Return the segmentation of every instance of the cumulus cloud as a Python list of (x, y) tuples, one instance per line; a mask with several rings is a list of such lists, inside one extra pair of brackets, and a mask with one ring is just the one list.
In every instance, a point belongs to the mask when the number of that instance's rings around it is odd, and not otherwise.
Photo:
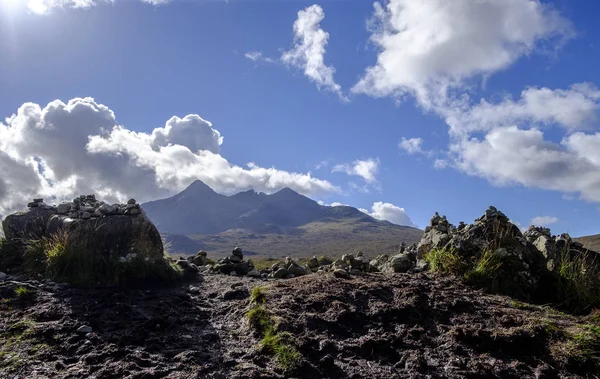
[(378, 158), (370, 158), (363, 160), (356, 160), (350, 164), (341, 164), (333, 166), (332, 172), (343, 172), (349, 175), (362, 177), (367, 183), (373, 183), (377, 181), (377, 176), (379, 169), (380, 162)]
[(491, 103), (483, 99), (477, 104), (471, 105), (466, 104), (456, 107), (451, 106), (440, 111), (446, 115), (446, 121), (450, 125), (452, 134), (460, 136), (479, 131), (488, 131), (494, 128), (516, 125), (531, 125), (542, 127), (556, 125), (570, 131), (588, 127), (597, 120), (597, 114), (600, 109), (600, 90), (594, 85), (590, 83), (580, 83), (572, 85), (568, 90), (530, 87), (521, 92), (521, 97), (516, 101), (509, 97), (497, 103)]
[(538, 217), (534, 217), (531, 221), (531, 224), (537, 226), (548, 226), (555, 223), (559, 220), (557, 217), (547, 216), (536, 216)]
[(324, 57), (329, 37), (329, 33), (325, 32), (320, 26), (321, 21), (325, 18), (325, 14), (323, 10), (320, 6), (315, 4), (304, 9), (298, 12), (298, 17), (294, 24), (294, 45), (291, 50), (284, 52), (281, 57), (282, 62), (287, 65), (298, 69), (303, 70), (305, 76), (315, 83), (319, 89), (323, 89), (337, 94), (340, 98), (345, 99), (340, 85), (335, 82), (334, 78), (335, 68), (325, 64)]
[(444, 0), (417, 1), (409, 0), (390, 0), (384, 5), (378, 2), (374, 3), (374, 13), (370, 24), (371, 40), (379, 51), (376, 64), (366, 70), (365, 74), (353, 88), (353, 93), (362, 93), (377, 97), (390, 96), (401, 98), (407, 94), (414, 95), (424, 107), (430, 107), (445, 97), (451, 89), (464, 88), (467, 81), (477, 76), (486, 76), (508, 67), (520, 57), (533, 51), (542, 39), (556, 43), (569, 38), (573, 35), (570, 23), (548, 5), (535, 0), (481, 0), (477, 1), (467, 0), (448, 1)]
[(379, 220), (385, 220), (395, 224), (400, 225), (416, 227), (404, 209), (390, 203), (385, 203), (380, 201), (374, 203), (371, 208), (371, 211), (363, 208), (359, 208), (359, 210)]
[[(517, 185), (554, 190), (576, 195), (585, 200), (599, 202), (600, 195), (600, 133), (594, 133), (600, 104), (600, 90), (591, 83), (577, 83), (565, 89), (529, 87), (524, 89), (517, 99), (507, 95), (494, 103), (482, 98), (478, 103), (473, 100), (473, 80), (485, 78), (507, 68), (522, 56), (544, 48), (545, 42), (559, 45), (574, 35), (571, 23), (548, 4), (536, 0), (426, 1), (390, 0), (384, 4), (376, 3), (370, 27), (372, 41), (379, 50), (376, 64), (368, 68), (352, 92), (378, 97), (389, 96), (399, 100), (408, 95), (414, 96), (422, 107), (439, 115), (448, 123), (450, 142), (446, 158), (433, 161), (434, 168), (454, 167), (469, 174), (485, 178), (495, 185)], [(422, 139), (403, 139), (399, 146), (411, 154), (422, 150)]]
[(162, 127), (156, 128), (150, 133), (135, 132), (119, 124), (113, 111), (91, 98), (75, 98), (66, 103), (56, 100), (43, 107), (33, 103), (24, 103), (16, 113), (0, 124), (0, 182), (0, 215), (23, 207), (33, 197), (42, 196), (49, 202), (57, 202), (82, 193), (95, 193), (100, 197), (109, 201), (122, 201), (132, 196), (141, 202), (174, 194), (199, 178), (220, 193), (231, 193), (252, 188), (269, 193), (287, 187), (307, 195), (340, 192), (339, 188), (327, 181), (312, 177), (311, 173), (297, 173), (262, 167), (250, 162), (246, 167), (234, 166), (218, 153), (223, 137), (209, 122), (196, 115), (188, 115), (182, 118), (173, 117)]
[(413, 138), (407, 139), (403, 137), (401, 141), (398, 146), (409, 154), (424, 153), (426, 152), (422, 150), (423, 139), (421, 138)]
[[(85, 9), (101, 4), (110, 4), (116, 0), (27, 0), (27, 8), (34, 13), (42, 15), (49, 13), (53, 10), (58, 8), (65, 9), (74, 8)], [(166, 4), (171, 0), (141, 0), (141, 2), (153, 5), (159, 5)]]

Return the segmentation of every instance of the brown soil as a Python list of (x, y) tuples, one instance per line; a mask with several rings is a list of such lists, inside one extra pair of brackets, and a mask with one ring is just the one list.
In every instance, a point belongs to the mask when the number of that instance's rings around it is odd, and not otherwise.
[[(200, 281), (162, 290), (145, 290), (109, 288), (75, 288), (31, 281), (0, 281), (0, 378), (371, 378), (597, 378), (597, 356), (582, 361), (571, 358), (569, 331), (576, 330), (587, 320), (470, 289), (454, 279), (424, 273), (354, 277), (349, 280), (337, 279), (329, 275), (312, 275), (289, 280), (271, 281), (208, 274)], [(261, 346), (256, 332), (249, 327), (245, 314), (251, 307), (248, 290), (257, 285), (266, 285), (266, 308), (277, 322), (277, 332), (291, 332), (295, 346), (302, 356), (297, 365), (285, 372)], [(31, 288), (34, 295), (17, 297), (14, 290), (21, 286)], [(94, 332), (86, 335), (76, 332), (81, 325), (91, 326)]]

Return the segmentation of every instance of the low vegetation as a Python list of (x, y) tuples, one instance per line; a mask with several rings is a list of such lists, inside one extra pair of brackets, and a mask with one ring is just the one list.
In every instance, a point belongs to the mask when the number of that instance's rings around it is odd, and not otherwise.
[(300, 361), (301, 355), (295, 347), (293, 343), (293, 337), (290, 333), (282, 332), (277, 332), (275, 322), (272, 316), (266, 308), (266, 302), (265, 289), (262, 287), (255, 287), (251, 294), (251, 303), (254, 305), (246, 315), (250, 325), (262, 338), (260, 343), (263, 350), (269, 354), (273, 355), (278, 365), (283, 369), (287, 371), (296, 367)]
[[(580, 312), (588, 312), (592, 309), (600, 306), (600, 262), (596, 262), (585, 254), (571, 256), (566, 253), (559, 254), (557, 268), (545, 278), (549, 286), (553, 287), (553, 295), (550, 299), (557, 308)], [(478, 257), (463, 258), (455, 251), (451, 249), (433, 249), (423, 257), (429, 264), (432, 271), (456, 276), (461, 278), (467, 283), (494, 293), (513, 295), (520, 289), (511, 288), (509, 281), (502, 278), (512, 270), (504, 268), (506, 262), (502, 260), (497, 252), (491, 249), (485, 251)], [(534, 297), (536, 294), (526, 294), (520, 297)]]
[(572, 256), (567, 252), (561, 252), (555, 274), (556, 291), (560, 302), (560, 306), (567, 308), (583, 308), (596, 307), (600, 306), (600, 262), (596, 258), (595, 254), (593, 259), (589, 254), (580, 254)]
[(7, 241), (2, 241), (0, 256), (9, 255), (10, 262), (6, 265), (13, 271), (22, 272), (34, 276), (40, 275), (58, 282), (65, 282), (78, 285), (97, 284), (107, 285), (130, 284), (142, 281), (165, 283), (170, 283), (178, 280), (182, 275), (181, 268), (174, 264), (169, 263), (168, 259), (157, 260), (146, 257), (142, 248), (134, 245), (128, 257), (101, 256), (88, 253), (80, 247), (75, 247), (70, 244), (66, 233), (60, 232), (49, 237), (30, 241), (22, 249), (18, 249)]

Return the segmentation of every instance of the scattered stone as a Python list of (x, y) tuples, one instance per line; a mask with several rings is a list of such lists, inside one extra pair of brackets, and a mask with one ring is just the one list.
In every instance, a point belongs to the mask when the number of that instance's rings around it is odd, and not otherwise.
[(287, 269), (282, 268), (280, 268), (272, 274), (273, 276), (273, 278), (280, 279), (287, 278), (290, 274)]
[(341, 269), (336, 269), (333, 271), (333, 275), (337, 278), (346, 279), (350, 278), (350, 277), (349, 273), (345, 270)]
[(84, 334), (84, 335), (92, 332), (94, 330), (89, 326), (85, 325), (81, 325), (77, 330), (77, 333), (80, 334)]
[(250, 277), (254, 277), (258, 278), (262, 276), (261, 275), (256, 269), (253, 269), (246, 274), (246, 275)]
[(230, 290), (226, 290), (222, 295), (223, 300), (240, 300), (248, 298), (251, 295), (246, 287), (237, 287), (234, 289)]

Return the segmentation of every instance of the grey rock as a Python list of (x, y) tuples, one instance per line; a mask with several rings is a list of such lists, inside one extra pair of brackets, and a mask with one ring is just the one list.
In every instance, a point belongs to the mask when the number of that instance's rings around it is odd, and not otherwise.
[(31, 202), (27, 204), (28, 208), (34, 208), (38, 207), (38, 203), (34, 202)]
[(228, 274), (234, 270), (234, 264), (230, 263), (218, 263), (213, 267), (214, 271), (223, 273), (224, 274)]
[(239, 275), (246, 275), (250, 270), (250, 268), (248, 262), (242, 262), (234, 265), (234, 271)]
[(196, 255), (191, 257), (192, 263), (196, 264), (198, 266), (203, 266), (207, 264), (207, 260), (206, 255), (202, 256), (203, 255)]
[(306, 275), (306, 270), (300, 266), (292, 265), (288, 268), (289, 273), (295, 276), (295, 277), (300, 276)]
[(240, 300), (248, 298), (251, 295), (246, 287), (236, 287), (235, 289), (229, 290), (224, 291), (222, 295), (223, 300), (229, 301), (230, 300)]
[(233, 249), (232, 254), (234, 256), (236, 256), (242, 259), (243, 259), (243, 253), (241, 248), (237, 247)]
[(72, 206), (71, 203), (61, 203), (63, 204), (59, 204), (57, 208), (57, 213), (60, 214), (68, 214), (71, 210)]
[(85, 220), (89, 219), (91, 218), (91, 214), (88, 212), (86, 212), (84, 211), (81, 216), (82, 219)]
[(273, 278), (281, 279), (286, 278), (291, 274), (286, 269), (282, 268), (279, 269), (273, 273)]
[(317, 258), (318, 257), (314, 256), (307, 262), (307, 266), (312, 269), (312, 268), (316, 268), (319, 267), (319, 263)]
[(102, 204), (97, 210), (100, 214), (105, 215), (110, 215), (116, 213), (117, 209), (117, 207), (107, 204)]
[(335, 269), (333, 272), (334, 277), (338, 278), (347, 279), (351, 276), (349, 274), (346, 270), (340, 269)]
[(393, 272), (398, 273), (404, 273), (408, 271), (416, 265), (416, 259), (414, 260), (410, 253), (403, 253), (392, 256), (390, 260), (390, 264)]
[(254, 277), (258, 278), (262, 276), (261, 275), (257, 270), (253, 269), (254, 270), (249, 271), (246, 275), (250, 277)]
[(239, 263), (243, 261), (243, 258), (235, 255), (233, 255), (229, 257), (229, 259), (230, 261), (235, 263)]
[(128, 214), (131, 215), (138, 215), (142, 212), (139, 210), (141, 209), (135, 208), (128, 210)]
[(128, 200), (127, 204), (129, 205), (136, 204), (136, 200), (132, 198)]
[(14, 240), (17, 243), (22, 243), (30, 239), (39, 239), (46, 236), (46, 228), (48, 221), (56, 212), (52, 210), (45, 210), (38, 207), (34, 207), (27, 210), (28, 211), (11, 214), (5, 217), (2, 223), (2, 226), (6, 240)]
[(89, 326), (85, 325), (81, 325), (77, 330), (77, 333), (82, 334), (87, 334), (92, 332), (94, 330)]
[(0, 281), (2, 281), (6, 280), (7, 276), (8, 275), (2, 272), (0, 272)]

